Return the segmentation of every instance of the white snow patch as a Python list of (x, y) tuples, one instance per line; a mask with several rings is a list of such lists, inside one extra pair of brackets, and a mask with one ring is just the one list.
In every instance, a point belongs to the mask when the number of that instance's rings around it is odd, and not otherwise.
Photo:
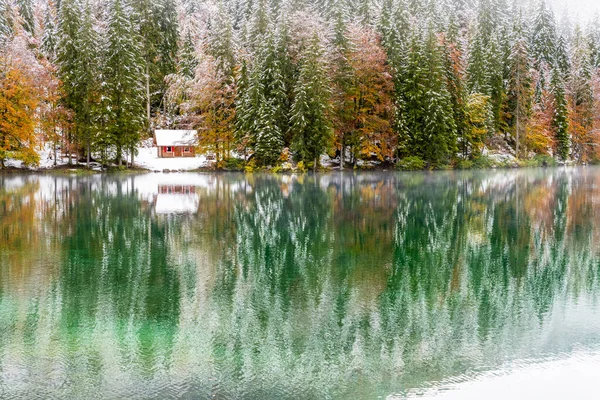
[(207, 167), (212, 163), (204, 155), (193, 157), (183, 158), (159, 158), (157, 148), (155, 147), (138, 147), (138, 154), (134, 160), (134, 165), (146, 169), (154, 171), (162, 171), (166, 170), (175, 171), (187, 171)]

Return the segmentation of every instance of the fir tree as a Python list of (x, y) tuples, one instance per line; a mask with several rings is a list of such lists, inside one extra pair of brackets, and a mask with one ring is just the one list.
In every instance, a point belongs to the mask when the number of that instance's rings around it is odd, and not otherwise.
[(11, 14), (11, 10), (9, 0), (0, 0), (0, 51), (3, 45), (7, 40), (12, 33), (12, 27), (13, 19)]
[(524, 35), (523, 29), (520, 20), (514, 30), (515, 36), (509, 59), (510, 70), (509, 75), (509, 81), (508, 100), (511, 116), (511, 127), (514, 133), (515, 143), (515, 151), (518, 158), (522, 151), (521, 144), (525, 136), (525, 132), (527, 121), (531, 108), (531, 96), (532, 92), (530, 70), (529, 53), (527, 45), (527, 41)]
[(531, 55), (535, 62), (535, 67), (539, 69), (544, 64), (551, 67), (555, 65), (556, 60), (558, 38), (556, 30), (556, 26), (554, 16), (552, 12), (543, 0), (540, 4), (532, 24), (531, 43), (530, 47), (531, 51)]
[(195, 47), (190, 33), (188, 32), (179, 51), (178, 62), (179, 69), (178, 72), (184, 76), (190, 78), (194, 76), (194, 72), (198, 64)]
[(111, 123), (109, 134), (111, 138), (111, 143), (115, 146), (116, 152), (115, 162), (120, 165), (123, 159), (124, 151), (129, 150), (133, 164), (134, 151), (144, 124), (144, 101), (142, 80), (144, 76), (144, 63), (140, 47), (140, 38), (129, 16), (133, 11), (125, 0), (114, 0), (110, 2), (107, 32), (107, 47), (105, 58), (106, 96), (109, 102), (109, 119)]
[(399, 73), (401, 82), (397, 95), (402, 96), (400, 107), (401, 119), (398, 125), (399, 132), (400, 156), (417, 156), (432, 165), (436, 165), (444, 161), (456, 152), (456, 126), (453, 116), (451, 99), (444, 76), (443, 55), (431, 26), (425, 34), (414, 33), (409, 48), (407, 62)]
[(559, 158), (564, 161), (568, 158), (570, 148), (568, 116), (568, 111), (566, 95), (561, 73), (555, 69), (552, 74), (551, 83), (551, 90), (553, 98), (553, 104), (554, 110), (552, 122), (552, 127), (555, 133), (556, 149), (556, 153)]
[[(78, 43), (78, 36), (81, 24), (80, 18), (81, 10), (78, 6), (76, 0), (62, 0), (59, 15), (58, 32), (57, 59), (59, 76), (63, 83), (64, 93), (64, 102), (66, 107), (71, 110), (77, 115), (77, 110), (81, 103), (82, 96), (78, 86), (79, 75), (84, 72), (80, 70), (82, 65)], [(76, 130), (76, 125), (73, 129), (69, 129), (67, 135), (67, 140), (69, 147), (73, 143)], [(72, 162), (72, 148), (68, 149), (69, 164)]]
[(299, 78), (294, 91), (295, 97), (291, 113), (292, 133), (293, 131), (292, 147), (300, 159), (306, 162), (312, 161), (314, 169), (318, 168), (319, 158), (324, 152), (330, 139), (331, 129), (327, 115), (329, 106), (330, 91), (329, 93), (326, 68), (323, 59), (323, 49), (317, 36), (314, 36), (303, 57)]
[(45, 56), (51, 61), (54, 62), (56, 57), (56, 51), (57, 43), (56, 39), (57, 31), (56, 20), (56, 16), (53, 2), (50, 0), (47, 5), (46, 9), (44, 11), (44, 30), (42, 40), (42, 46), (41, 46)]
[(26, 32), (33, 36), (35, 32), (35, 19), (33, 13), (33, 4), (32, 0), (17, 0), (16, 2), (20, 15), (22, 19), (22, 25)]

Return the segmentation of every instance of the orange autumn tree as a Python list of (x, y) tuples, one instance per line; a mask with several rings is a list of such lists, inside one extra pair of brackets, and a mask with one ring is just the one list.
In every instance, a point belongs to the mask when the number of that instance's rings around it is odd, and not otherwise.
[[(525, 148), (530, 150), (537, 154), (549, 154), (551, 150), (555, 147), (556, 128), (553, 122), (556, 115), (556, 102), (555, 97), (551, 90), (543, 89), (539, 97), (539, 100), (532, 105), (531, 115), (525, 128)], [(539, 81), (543, 75), (539, 73), (534, 73), (534, 81), (532, 87), (539, 85)]]
[(4, 168), (6, 159), (11, 158), (23, 161), (27, 165), (38, 164), (39, 156), (35, 149), (37, 145), (37, 138), (35, 132), (35, 126), (36, 122), (35, 115), (39, 102), (38, 88), (28, 70), (20, 58), (5, 54), (0, 61), (0, 168)]
[(391, 122), (393, 110), (392, 97), (393, 83), (387, 60), (386, 54), (380, 42), (380, 38), (372, 29), (353, 24), (346, 30), (349, 41), (349, 49), (347, 53), (348, 66), (347, 77), (343, 86), (335, 91), (334, 100), (336, 117), (334, 123), (337, 146), (343, 153), (348, 145), (354, 163), (358, 158), (366, 158), (375, 157), (382, 161), (387, 157), (392, 157), (395, 147), (395, 137), (392, 131)]

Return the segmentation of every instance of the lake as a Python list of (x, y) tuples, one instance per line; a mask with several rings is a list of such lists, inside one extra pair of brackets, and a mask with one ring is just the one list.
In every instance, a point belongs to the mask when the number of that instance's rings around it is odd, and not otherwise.
[(536, 368), (572, 372), (575, 377), (600, 374), (600, 167), (423, 173), (337, 173), (312, 175), (164, 174), (72, 176), (0, 174), (0, 398), (257, 399), (370, 399), (469, 394), (478, 399), (500, 387), (495, 380), (535, 375)]

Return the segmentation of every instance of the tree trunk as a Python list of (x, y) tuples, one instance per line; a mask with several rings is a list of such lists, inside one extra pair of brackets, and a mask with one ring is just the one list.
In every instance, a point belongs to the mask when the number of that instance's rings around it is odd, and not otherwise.
[(151, 108), (150, 87), (149, 67), (149, 63), (146, 59), (146, 99), (147, 103), (146, 107), (147, 117), (147, 131), (149, 135), (150, 133), (150, 128)]
[(317, 168), (317, 162), (318, 158), (316, 156), (314, 160), (313, 170), (316, 174)]
[(90, 165), (90, 161), (91, 155), (90, 156), (91, 151), (91, 148), (90, 139), (88, 136), (86, 146), (86, 166), (88, 169)]
[(345, 135), (342, 134), (341, 148), (340, 157), (340, 170), (343, 170), (344, 168), (345, 154)]
[[(57, 151), (56, 140), (54, 140), (53, 143), (53, 148), (54, 162), (54, 166), (57, 166)], [(56, 137), (56, 130), (55, 132), (55, 139)]]
[(132, 145), (131, 150), (131, 163), (130, 167), (133, 168), (134, 163), (135, 151), (135, 147), (136, 146)]

